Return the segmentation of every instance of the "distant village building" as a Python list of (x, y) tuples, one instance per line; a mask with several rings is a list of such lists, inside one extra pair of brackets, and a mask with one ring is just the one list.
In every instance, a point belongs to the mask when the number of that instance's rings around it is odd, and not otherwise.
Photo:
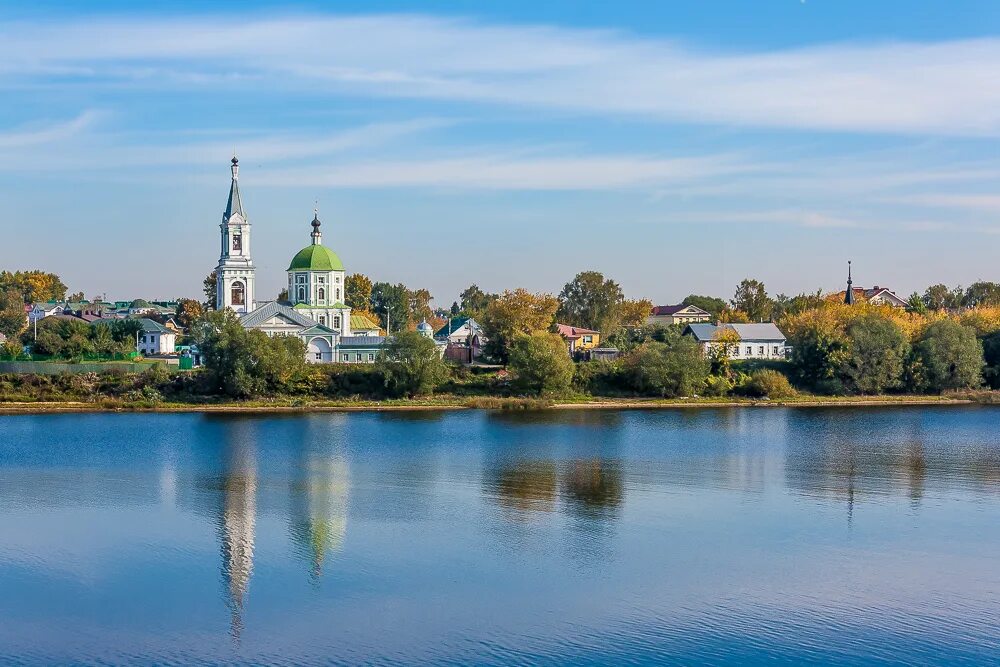
[(888, 288), (876, 285), (871, 288), (853, 287), (851, 264), (849, 260), (848, 265), (849, 270), (847, 284), (847, 289), (836, 294), (835, 298), (850, 306), (860, 301), (864, 301), (874, 305), (882, 305), (897, 308), (906, 308), (908, 305), (907, 301)]
[(713, 347), (724, 344), (724, 341), (730, 340), (729, 359), (784, 359), (787, 353), (786, 338), (774, 323), (726, 324), (716, 325), (705, 323), (695, 323), (687, 326), (683, 333), (691, 336), (699, 343), (706, 354), (710, 352)]
[(143, 355), (171, 355), (175, 353), (176, 347), (176, 333), (155, 321), (143, 317), (140, 321), (142, 327), (139, 333), (137, 343), (137, 352)]
[(556, 324), (556, 331), (566, 342), (570, 355), (583, 354), (600, 345), (601, 335), (599, 331), (562, 324)]
[(655, 306), (645, 322), (649, 326), (668, 326), (676, 324), (688, 324), (700, 322), (708, 322), (711, 318), (710, 313), (699, 307), (693, 305), (677, 304), (677, 305)]

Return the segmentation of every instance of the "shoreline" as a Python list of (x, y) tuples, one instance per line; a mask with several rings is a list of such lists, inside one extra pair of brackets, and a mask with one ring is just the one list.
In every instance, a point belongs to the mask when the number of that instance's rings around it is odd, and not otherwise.
[(454, 401), (437, 403), (432, 400), (388, 401), (384, 402), (332, 401), (320, 401), (298, 405), (271, 405), (228, 403), (213, 404), (181, 403), (166, 403), (154, 405), (61, 401), (0, 403), (0, 416), (27, 414), (148, 413), (293, 414), (336, 412), (398, 412), (480, 410), (493, 411), (585, 410), (672, 410), (732, 408), (796, 408), (845, 407), (868, 408), (874, 407), (955, 406), (987, 405), (991, 403), (967, 398), (904, 396), (846, 398), (842, 397), (775, 400), (649, 399), (600, 399), (592, 401), (555, 401), (550, 404), (522, 407), (513, 404), (506, 408), (501, 398), (496, 406), (482, 406)]

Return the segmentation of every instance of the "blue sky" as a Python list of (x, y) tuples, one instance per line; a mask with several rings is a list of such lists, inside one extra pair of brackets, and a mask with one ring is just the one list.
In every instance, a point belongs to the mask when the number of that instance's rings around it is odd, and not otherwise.
[(555, 292), (579, 270), (597, 269), (621, 282), (630, 295), (669, 304), (692, 292), (730, 296), (738, 279), (757, 276), (776, 294), (840, 288), (846, 259), (854, 259), (857, 283), (887, 285), (907, 294), (935, 281), (963, 285), (979, 279), (1000, 280), (1000, 36), (1000, 3), (824, 0), (705, 1), (693, 2), (473, 2), (213, 3), (211, 13), (195, 2), (149, 3), (42, 3), (0, 10), (0, 231), (0, 267), (57, 270), (74, 290), (120, 298), (194, 296), (217, 260), (218, 226), (228, 188), (228, 161), (234, 146), (241, 157), (241, 185), (253, 228), (259, 299), (277, 294), (288, 259), (307, 242), (314, 201), (318, 200), (326, 241), (350, 270), (431, 290), (442, 306), (473, 281), (490, 290), (519, 287)]

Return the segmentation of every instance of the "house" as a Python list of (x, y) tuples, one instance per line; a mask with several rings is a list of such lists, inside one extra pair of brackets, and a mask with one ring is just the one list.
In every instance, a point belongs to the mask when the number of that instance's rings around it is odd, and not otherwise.
[(28, 314), (29, 322), (33, 323), (46, 317), (58, 314), (62, 314), (65, 310), (65, 304), (52, 301), (49, 302), (39, 303), (34, 303)]
[(647, 318), (645, 324), (652, 326), (668, 326), (676, 324), (688, 324), (702, 322), (708, 322), (711, 318), (711, 314), (703, 309), (693, 305), (677, 304), (677, 305), (655, 306)]
[(599, 346), (601, 336), (600, 332), (593, 330), (562, 324), (555, 324), (556, 331), (567, 343), (570, 354), (584, 353)]
[(138, 332), (136, 350), (144, 356), (174, 354), (176, 350), (176, 333), (149, 318), (143, 318), (139, 320), (143, 328)]
[(786, 336), (772, 323), (725, 324), (717, 325), (706, 323), (695, 323), (687, 326), (683, 333), (694, 337), (706, 354), (725, 339), (730, 344), (729, 359), (784, 359), (787, 353)]
[(908, 308), (908, 302), (889, 289), (877, 285), (871, 288), (853, 287), (852, 270), (852, 262), (848, 260), (848, 271), (847, 288), (830, 298), (851, 306), (861, 299), (873, 305), (886, 306), (897, 308)]
[(445, 340), (449, 343), (460, 344), (467, 344), (470, 335), (482, 337), (482, 328), (473, 318), (465, 317), (452, 317), (441, 327), (434, 334), (434, 338), (440, 340)]

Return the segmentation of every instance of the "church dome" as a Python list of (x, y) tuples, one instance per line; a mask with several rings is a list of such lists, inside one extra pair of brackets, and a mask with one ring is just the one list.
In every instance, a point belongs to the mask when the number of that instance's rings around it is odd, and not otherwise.
[(315, 244), (306, 247), (299, 251), (291, 261), (287, 271), (343, 271), (344, 267), (339, 257), (331, 250), (320, 244)]

